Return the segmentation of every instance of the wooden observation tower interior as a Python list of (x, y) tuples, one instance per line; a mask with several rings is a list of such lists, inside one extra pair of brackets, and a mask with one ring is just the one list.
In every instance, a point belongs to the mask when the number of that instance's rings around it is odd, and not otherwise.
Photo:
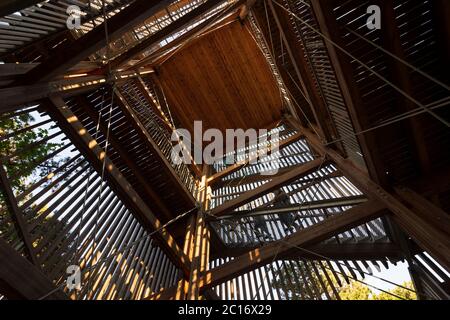
[[(0, 299), (152, 300), (157, 299), (196, 300), (203, 299), (246, 300), (285, 299), (341, 300), (340, 288), (354, 281), (365, 283), (369, 277), (400, 264), (407, 266), (417, 300), (450, 299), (450, 0), (86, 0), (2, 0), (0, 10)], [(172, 157), (175, 130), (184, 129), (194, 137), (190, 157), (207, 142), (195, 139), (195, 122), (201, 122), (203, 131), (211, 129), (224, 135), (230, 130), (265, 130), (278, 136), (263, 145), (253, 141), (222, 155), (211, 165), (194, 161), (178, 163)], [(379, 7), (379, 27), (370, 27), (368, 7)], [(80, 287), (70, 288), (70, 267), (79, 268)], [(249, 152), (257, 147), (266, 150), (266, 155)], [(282, 204), (276, 202), (280, 193), (286, 198)], [(77, 17), (68, 8), (78, 7)]]

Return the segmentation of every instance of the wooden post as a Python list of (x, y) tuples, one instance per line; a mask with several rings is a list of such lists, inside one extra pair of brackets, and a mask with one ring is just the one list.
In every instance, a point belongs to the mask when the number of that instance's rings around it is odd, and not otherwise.
[(30, 235), (28, 231), (27, 224), (24, 218), (22, 210), (18, 206), (17, 202), (10, 184), (5, 170), (1, 161), (0, 166), (0, 176), (1, 184), (0, 186), (3, 191), (5, 201), (11, 213), (17, 232), (22, 239), (25, 246), (26, 252), (33, 264), (39, 267), (39, 263), (38, 261), (32, 245), (32, 241)]

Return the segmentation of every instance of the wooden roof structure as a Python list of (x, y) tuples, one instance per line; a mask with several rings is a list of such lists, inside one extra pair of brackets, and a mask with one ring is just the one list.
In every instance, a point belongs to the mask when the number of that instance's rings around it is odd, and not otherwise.
[[(292, 0), (47, 0), (4, 0), (0, 6), (0, 299), (281, 299), (287, 297), (289, 280), (277, 285), (264, 278), (290, 270), (296, 275), (290, 284), (297, 286), (303, 299), (340, 299), (338, 287), (355, 279), (361, 281), (374, 270), (406, 261), (418, 299), (448, 299), (450, 295), (450, 158), (449, 2), (445, 0), (424, 1)], [(278, 134), (279, 151), (270, 145), (268, 158), (258, 154), (243, 159), (235, 149), (236, 162), (231, 164), (221, 158), (213, 165), (173, 162), (172, 132), (179, 127), (193, 132), (194, 121), (203, 121), (203, 129), (268, 129)], [(82, 273), (81, 290), (69, 290), (65, 271), (69, 265), (78, 265)], [(69, 30), (67, 5), (77, 5), (81, 11), (80, 26)], [(369, 5), (380, 7), (380, 30), (367, 26)], [(289, 196), (289, 204), (274, 206), (273, 193), (280, 189)], [(266, 175), (274, 157), (278, 156), (277, 174)], [(285, 228), (288, 215), (296, 218), (290, 228)], [(250, 142), (247, 151), (256, 146)]]

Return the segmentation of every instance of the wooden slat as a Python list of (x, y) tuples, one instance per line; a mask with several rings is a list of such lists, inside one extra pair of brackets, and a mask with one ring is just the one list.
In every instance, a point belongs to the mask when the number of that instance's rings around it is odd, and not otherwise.
[(290, 182), (294, 181), (298, 179), (302, 176), (307, 175), (316, 170), (324, 161), (324, 159), (318, 158), (288, 172), (253, 190), (246, 192), (238, 197), (226, 202), (222, 205), (215, 208), (210, 211), (210, 214), (214, 216), (220, 216), (230, 212), (232, 210), (239, 207), (244, 204), (256, 199)]
[(110, 66), (114, 69), (124, 64), (128, 61), (134, 58), (145, 51), (147, 49), (151, 47), (151, 46), (160, 42), (172, 34), (184, 28), (191, 23), (197, 18), (223, 2), (225, 0), (209, 0), (203, 4), (186, 14), (169, 25), (163, 29), (150, 36), (126, 52), (111, 61)]
[[(148, 182), (140, 172), (140, 168), (136, 164), (130, 157), (125, 149), (120, 142), (113, 133), (110, 129), (109, 136), (109, 141), (114, 149), (119, 153), (120, 157), (130, 169), (133, 174), (137, 180), (142, 186), (145, 192), (145, 195), (150, 199), (152, 204), (167, 220), (169, 220), (174, 216), (161, 200), (159, 196), (156, 193), (150, 186)], [(99, 129), (106, 138), (108, 131), (108, 129), (105, 124), (101, 121), (99, 121), (99, 115), (92, 107), (84, 97), (80, 97), (76, 100), (93, 121), (95, 123), (99, 123)]]
[[(137, 86), (142, 93), (155, 114), (161, 118), (163, 123), (170, 132), (172, 132), (177, 129), (171, 124), (169, 119), (166, 114), (162, 111), (161, 107), (157, 105), (156, 101), (155, 101), (145, 83), (140, 76), (136, 81)], [(191, 157), (191, 162), (189, 165), (193, 174), (199, 179), (201, 178), (202, 174), (201, 170), (199, 169), (197, 165)], [(185, 149), (186, 153), (187, 151), (190, 156), (190, 150)], [(183, 143), (179, 140), (178, 141), (179, 143)]]

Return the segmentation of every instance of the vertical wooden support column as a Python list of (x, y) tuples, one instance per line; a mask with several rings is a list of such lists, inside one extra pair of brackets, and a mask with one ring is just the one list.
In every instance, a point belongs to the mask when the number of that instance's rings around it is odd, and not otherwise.
[(3, 168), (3, 164), (1, 161), (0, 166), (0, 179), (1, 183), (0, 188), (4, 195), (6, 204), (12, 215), (13, 220), (17, 231), (19, 235), (22, 239), (24, 243), (27, 255), (29, 256), (31, 261), (34, 265), (39, 266), (38, 261), (33, 249), (32, 243), (23, 214), (22, 210), (18, 206), (17, 202), (12, 189), (9, 182), (5, 169)]
[(202, 285), (201, 281), (205, 272), (207, 271), (209, 260), (209, 243), (210, 233), (206, 225), (205, 216), (205, 211), (207, 210), (210, 197), (210, 189), (208, 185), (208, 180), (209, 166), (204, 165), (203, 174), (200, 187), (199, 197), (198, 201), (202, 203), (202, 207), (199, 211), (197, 215), (195, 227), (195, 233), (193, 247), (193, 254), (191, 266), (191, 271), (187, 295), (187, 300), (200, 300), (200, 289)]

